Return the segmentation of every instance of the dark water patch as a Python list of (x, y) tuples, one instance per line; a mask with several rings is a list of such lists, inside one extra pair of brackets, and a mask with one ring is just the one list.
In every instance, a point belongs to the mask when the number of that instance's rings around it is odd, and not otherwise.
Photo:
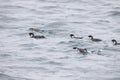
[(0, 57), (5, 57), (3, 58), (7, 57), (10, 57), (12, 55), (8, 54), (4, 53), (4, 54), (2, 53), (1, 55), (0, 53)]
[(46, 64), (51, 65), (56, 66), (54, 65), (59, 66), (63, 66), (64, 64), (60, 62), (54, 61), (48, 61), (43, 64)]
[(70, 59), (70, 57), (68, 56), (65, 56), (57, 58), (58, 59)]
[(25, 7), (17, 5), (4, 5), (0, 6), (0, 8), (5, 9), (12, 9), (10, 10), (15, 9), (20, 9), (20, 8), (24, 9)]
[[(13, 25), (12, 26), (7, 23), (5, 24), (2, 23), (2, 25), (0, 21), (0, 29), (10, 30), (14, 29), (18, 29), (20, 27)], [(6, 26), (6, 24), (7, 24), (7, 25)], [(14, 31), (13, 30), (13, 32), (14, 32)]]
[(104, 49), (102, 52), (101, 56), (106, 56), (104, 57), (110, 58), (116, 55), (120, 55), (118, 53), (120, 52), (109, 49)]
[(20, 20), (11, 16), (3, 15), (1, 15), (0, 20), (1, 22), (8, 23), (16, 21), (18, 21)]
[(120, 48), (119, 44), (118, 46), (116, 45), (112, 46), (114, 47), (107, 47), (103, 49), (105, 50), (117, 52), (120, 52), (119, 48)]
[(94, 23), (99, 24), (103, 24), (103, 25), (107, 23), (107, 24), (111, 22), (108, 20), (98, 20), (98, 21)]
[(85, 46), (80, 42), (70, 41), (66, 42), (68, 41), (61, 41), (57, 44), (64, 47), (61, 48), (65, 47), (64, 48), (67, 48), (63, 50), (64, 52), (65, 50), (65, 52), (69, 50), (70, 49), (66, 49), (68, 48), (72, 48), (71, 49), (74, 47), (81, 46)]
[(101, 5), (105, 6), (111, 6), (113, 4), (109, 3), (105, 3)]
[[(120, 28), (116, 28), (118, 29), (114, 29), (113, 32), (119, 34), (120, 34)], [(116, 25), (115, 27), (117, 27)], [(118, 27), (119, 27), (119, 26), (118, 25)], [(119, 38), (120, 38), (120, 37), (119, 36)]]
[(52, 22), (54, 23), (50, 23), (48, 24), (43, 26), (43, 27), (45, 31), (44, 33), (48, 34), (49, 35), (61, 35), (59, 36), (66, 34), (63, 32), (67, 32), (64, 28), (66, 24), (67, 23), (61, 22)]
[(47, 50), (50, 52), (59, 52), (60, 51), (59, 48), (55, 47), (51, 47), (51, 48)]
[(14, 55), (16, 54), (14, 53), (18, 53), (17, 52), (6, 50), (0, 50), (0, 56), (2, 59), (1, 60), (5, 58), (5, 59), (9, 59), (10, 58)]
[[(28, 53), (32, 53), (30, 51), (36, 50), (39, 50), (41, 48), (37, 47), (24, 47), (20, 49), (23, 51), (28, 51), (30, 52)], [(40, 50), (40, 52), (41, 52), (41, 51)]]
[(120, 10), (120, 7), (118, 5), (117, 7), (113, 7), (113, 9), (117, 9)]
[(33, 43), (32, 43), (30, 44), (21, 44), (18, 46), (27, 47), (36, 47), (38, 45)]
[(8, 29), (4, 26), (1, 26), (0, 24), (0, 29), (3, 30), (4, 29)]
[(66, 8), (68, 9), (77, 11), (81, 12), (82, 10), (82, 12), (87, 10), (80, 8)]
[(63, 67), (55, 67), (61, 70), (70, 71), (72, 70), (72, 68), (61, 66)]
[(71, 40), (69, 41), (61, 41), (57, 44), (62, 45), (71, 45), (70, 48), (72, 46), (76, 46), (81, 44), (81, 42), (76, 41), (78, 42)]
[(26, 44), (22, 44), (18, 45), (21, 47), (21, 50), (25, 51), (23, 50), (27, 51), (31, 51), (36, 49), (40, 49), (41, 48), (37, 47), (39, 45), (32, 43), (28, 44), (24, 43)]
[(42, 33), (46, 31), (44, 30), (43, 30), (36, 28), (30, 28), (27, 30), (32, 31)]
[(44, 32), (38, 32), (40, 33), (47, 36), (51, 36), (55, 38), (56, 37), (61, 37), (67, 34), (66, 32), (65, 34), (66, 30), (61, 30), (63, 29), (58, 30), (54, 29), (50, 29), (48, 30), (44, 30)]
[(10, 76), (2, 73), (0, 73), (0, 80), (32, 80), (30, 79), (29, 79), (17, 77)]
[[(57, 14), (58, 12), (54, 11), (56, 12), (53, 12), (49, 10), (43, 10), (45, 11), (41, 10), (31, 9), (28, 9), (29, 11), (38, 15), (42, 15), (43, 16), (49, 14), (53, 15), (51, 14)], [(34, 16), (33, 17), (35, 17), (41, 19), (45, 19), (42, 17), (36, 16), (38, 17)], [(59, 12), (59, 13), (60, 13), (61, 12)], [(31, 17), (32, 17), (32, 16), (31, 16)]]
[(85, 48), (90, 49), (91, 48), (91, 44), (87, 42), (80, 40), (76, 40), (78, 41), (69, 42), (67, 45), (67, 47), (71, 48), (76, 47)]
[(85, 24), (87, 22), (84, 22), (74, 21), (69, 23), (78, 24)]
[(50, 28), (48, 29), (58, 29), (67, 24), (63, 22), (53, 22), (51, 23), (50, 23), (43, 27), (49, 28), (48, 27)]
[(41, 57), (38, 57), (34, 58), (22, 58), (18, 60), (26, 61), (39, 62), (43, 61), (43, 62), (48, 60), (48, 59)]
[(48, 10), (49, 9), (53, 9), (60, 8), (59, 5), (54, 5), (50, 6), (45, 6), (41, 8), (46, 9)]
[(0, 15), (7, 15), (14, 14), (10, 11), (6, 10), (1, 10), (0, 12), (1, 14)]
[(47, 2), (56, 3), (83, 3), (83, 0), (61, 0), (60, 1), (52, 0), (54, 1), (46, 0)]
[(109, 79), (107, 80), (120, 80), (120, 77), (118, 77)]
[(65, 53), (69, 53), (73, 51), (71, 48), (65, 48), (60, 52)]
[(21, 37), (21, 36), (25, 36), (28, 37), (26, 36), (31, 37), (29, 35), (24, 32), (25, 33), (23, 33), (11, 34), (13, 35)]
[(39, 0), (39, 1), (51, 3), (68, 3), (69, 0), (66, 0), (62, 1), (64, 0), (59, 1), (53, 0)]
[(119, 16), (120, 18), (120, 11), (111, 11), (109, 12), (110, 16)]
[(56, 35), (56, 37), (60, 37), (65, 35), (66, 33), (65, 34), (66, 30), (50, 30), (49, 32), (48, 30), (48, 35)]
[(31, 66), (7, 66), (8, 68), (13, 69), (23, 69), (27, 70), (25, 69), (30, 70), (42, 70), (43, 72), (43, 70), (47, 71), (48, 69), (44, 67), (39, 67), (35, 66), (37, 67)]

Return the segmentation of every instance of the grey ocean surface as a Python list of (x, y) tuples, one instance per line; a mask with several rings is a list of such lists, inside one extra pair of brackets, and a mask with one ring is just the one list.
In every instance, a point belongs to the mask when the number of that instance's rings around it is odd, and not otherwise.
[[(120, 80), (120, 46), (114, 46), (110, 40), (115, 39), (120, 43), (120, 0), (0, 0), (0, 80)], [(41, 29), (46, 31), (43, 33), (39, 33), (35, 32), (36, 35), (43, 34), (48, 38), (38, 40), (30, 38), (28, 34), (31, 31), (27, 30), (31, 27)], [(72, 49), (72, 48), (76, 46), (82, 48), (87, 48), (91, 53), (87, 55), (83, 55)], [(92, 34), (94, 36), (103, 40), (102, 42), (98, 43), (93, 42), (88, 39), (88, 35)], [(78, 36), (83, 36), (85, 39), (79, 40), (71, 39), (69, 36), (70, 32)]]

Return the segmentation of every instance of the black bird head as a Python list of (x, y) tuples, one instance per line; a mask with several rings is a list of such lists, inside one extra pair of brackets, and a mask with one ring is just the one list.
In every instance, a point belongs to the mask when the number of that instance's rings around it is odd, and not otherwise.
[(114, 43), (115, 46), (117, 43), (118, 42), (114, 39), (110, 40)]
[(112, 39), (112, 42), (116, 42), (116, 40), (114, 39)]
[(93, 36), (91, 35), (87, 36), (91, 39), (93, 39)]
[(73, 38), (74, 36), (74, 34), (70, 34), (70, 37)]
[(30, 37), (33, 37), (34, 35), (34, 33), (29, 33)]

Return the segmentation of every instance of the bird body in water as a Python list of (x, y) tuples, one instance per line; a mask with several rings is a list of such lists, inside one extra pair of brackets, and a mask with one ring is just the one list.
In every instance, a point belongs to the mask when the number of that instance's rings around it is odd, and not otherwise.
[(98, 42), (103, 41), (101, 39), (93, 38), (93, 36), (91, 35), (87, 36), (93, 41), (96, 42)]
[(77, 50), (84, 55), (87, 55), (88, 52), (86, 48), (82, 49), (83, 48), (74, 47), (72, 48)]
[(71, 39), (72, 38), (79, 39), (83, 39), (83, 37), (77, 37), (73, 34), (70, 34)]
[(112, 41), (114, 45), (120, 45), (120, 43), (118, 43), (114, 38)]
[(31, 38), (40, 39), (45, 38), (45, 36), (41, 35), (42, 36), (36, 35), (35, 37), (34, 33), (29, 33), (29, 34)]

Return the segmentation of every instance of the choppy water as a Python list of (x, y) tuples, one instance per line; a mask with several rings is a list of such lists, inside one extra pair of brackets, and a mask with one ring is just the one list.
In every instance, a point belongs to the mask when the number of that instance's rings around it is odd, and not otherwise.
[[(113, 46), (111, 39), (117, 39), (120, 43), (120, 0), (0, 0), (0, 35), (1, 33), (0, 40), (0, 80), (120, 80), (120, 46)], [(28, 33), (31, 31), (27, 30), (32, 27), (45, 30), (47, 32), (41, 33), (47, 37), (47, 39), (36, 40), (29, 37)], [(88, 51), (95, 51), (92, 54), (84, 55), (78, 53), (71, 48), (75, 47), (75, 46), (88, 49)], [(87, 36), (91, 34), (97, 37), (103, 39), (103, 42), (97, 43), (90, 41)], [(72, 39), (69, 36), (70, 33), (73, 33), (78, 36), (82, 36), (86, 37), (82, 40), (78, 40)], [(39, 33), (36, 32), (36, 34), (41, 34)], [(97, 52), (102, 51), (99, 53)]]

